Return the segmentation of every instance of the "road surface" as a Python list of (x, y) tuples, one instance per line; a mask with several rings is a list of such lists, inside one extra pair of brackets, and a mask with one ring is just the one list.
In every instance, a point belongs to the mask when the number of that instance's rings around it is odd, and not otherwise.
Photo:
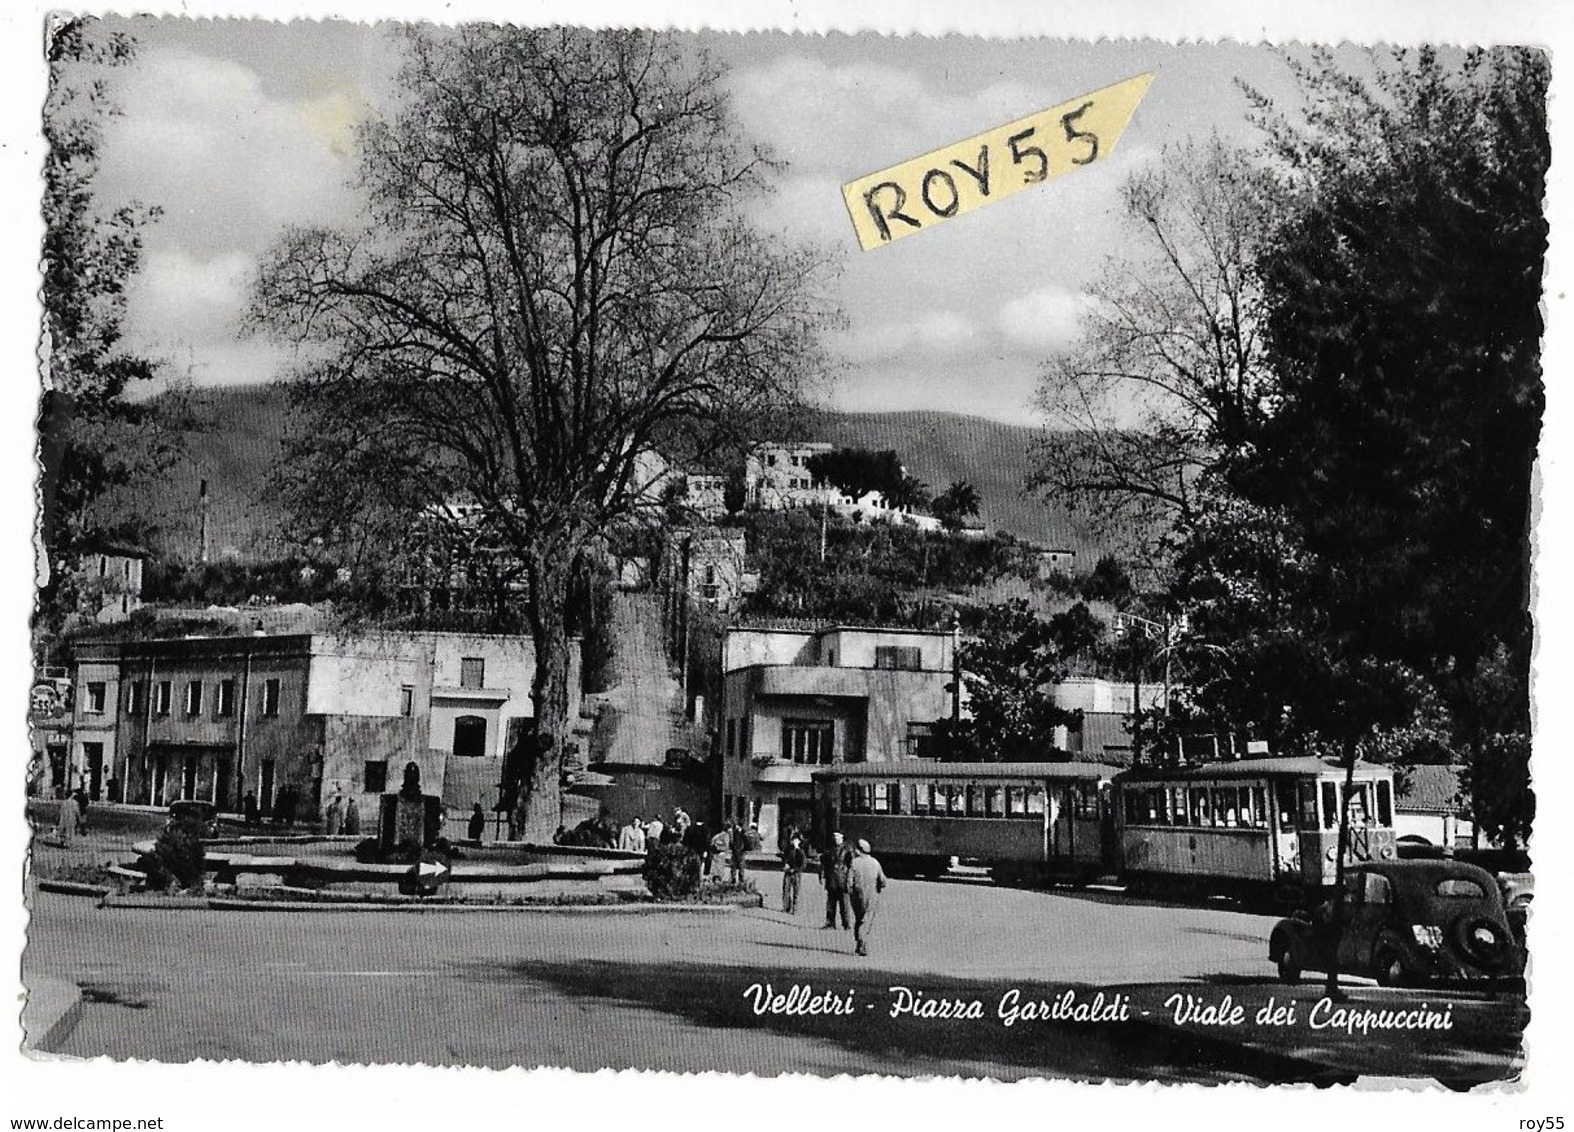
[[(58, 1053), (184, 1061), (197, 1058), (717, 1070), (763, 1074), (794, 1072), (1193, 1080), (1347, 1080), (1358, 1074), (1432, 1076), (1462, 1084), (1517, 1075), (1525, 1008), (1519, 999), (1389, 990), (1352, 984), (1347, 993), (1356, 1007), (1447, 1009), (1447, 1030), (1360, 1035), (1307, 1023), (1320, 988), (1274, 983), (1264, 947), (1273, 918), (1220, 907), (1172, 907), (1100, 892), (1036, 892), (973, 884), (892, 882), (867, 960), (854, 956), (849, 932), (820, 930), (819, 910), (811, 906), (792, 919), (771, 908), (734, 914), (320, 913), (177, 911), (97, 908), (90, 899), (38, 894), (23, 969), (72, 978), (87, 992), (82, 1019)], [(795, 986), (853, 1001), (851, 1013), (756, 1013), (756, 1009)], [(1001, 1019), (1001, 1000), (1015, 990), (1014, 1002), (1100, 1006), (1103, 1018)], [(979, 1018), (890, 1016), (903, 997), (897, 986), (914, 992), (908, 999), (978, 1003)], [(1174, 1020), (1174, 1007), (1188, 994), (1222, 1020), (1238, 1005), (1245, 1021)], [(1271, 996), (1278, 1007), (1297, 1002), (1295, 1023), (1268, 1027), (1253, 1020)], [(804, 892), (813, 906), (820, 890), (810, 878)]]

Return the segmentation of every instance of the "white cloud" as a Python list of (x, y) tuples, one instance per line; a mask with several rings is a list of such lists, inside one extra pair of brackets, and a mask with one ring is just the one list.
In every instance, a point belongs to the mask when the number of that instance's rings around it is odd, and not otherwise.
[(361, 111), (353, 93), (330, 89), (299, 100), (270, 96), (255, 73), (240, 64), (199, 55), (183, 49), (168, 48), (147, 54), (116, 91), (125, 113), (106, 131), (102, 180), (111, 194), (162, 206), (165, 216), (148, 232), (149, 245), (183, 246), (195, 252), (262, 248), (287, 224), (330, 221), (344, 214), (349, 198), (343, 187), (352, 128)]
[(1093, 304), (1092, 298), (1084, 293), (1059, 286), (1052, 285), (1039, 288), (1013, 299), (1002, 306), (996, 318), (996, 326), (1008, 342), (1020, 347), (1053, 353), (1063, 351), (1075, 341), (1080, 332), (1082, 320)]
[(232, 252), (210, 258), (199, 258), (180, 250), (156, 250), (146, 256), (141, 271), (132, 284), (128, 329), (147, 341), (156, 340), (178, 327), (181, 340), (187, 343), (228, 341), (235, 336), (239, 317), (245, 307), (254, 261), (244, 253)]

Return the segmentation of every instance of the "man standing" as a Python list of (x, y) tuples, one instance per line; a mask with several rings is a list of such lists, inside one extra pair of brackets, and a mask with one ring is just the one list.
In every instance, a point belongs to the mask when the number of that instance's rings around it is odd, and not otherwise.
[(857, 844), (857, 854), (852, 861), (849, 873), (849, 890), (855, 921), (856, 955), (868, 956), (867, 942), (881, 895), (887, 880), (879, 863), (872, 855), (868, 840), (860, 840)]
[(845, 845), (842, 832), (834, 832), (832, 842), (820, 856), (820, 873), (826, 896), (826, 920), (822, 929), (836, 929), (838, 910), (843, 930), (850, 927), (849, 901), (847, 888), (852, 857), (851, 848)]
[(340, 794), (336, 792), (331, 799), (327, 807), (325, 817), (325, 831), (327, 836), (336, 836), (340, 834), (343, 818), (343, 800)]
[(633, 816), (625, 826), (620, 830), (618, 848), (622, 851), (644, 854), (645, 849), (645, 835), (642, 827), (641, 820), (638, 816)]
[(749, 848), (747, 833), (740, 823), (734, 823), (730, 836), (730, 882), (741, 883), (745, 876), (746, 859)]
[(782, 900), (784, 913), (795, 915), (800, 890), (801, 874), (807, 862), (801, 838), (797, 832), (793, 830), (783, 854), (784, 863)]
[(647, 849), (653, 848), (662, 842), (665, 829), (665, 824), (657, 814), (646, 824), (645, 833)]

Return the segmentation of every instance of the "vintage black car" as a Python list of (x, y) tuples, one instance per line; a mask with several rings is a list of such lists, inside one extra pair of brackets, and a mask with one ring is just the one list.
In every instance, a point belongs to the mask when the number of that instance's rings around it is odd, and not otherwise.
[(1332, 898), (1279, 922), (1270, 938), (1269, 955), (1283, 981), (1294, 984), (1304, 969), (1326, 972), (1337, 947), (1338, 969), (1343, 973), (1371, 976), (1384, 986), (1403, 986), (1438, 981), (1475, 980), (1512, 981), (1523, 975), (1525, 954), (1511, 929), (1497, 882), (1483, 868), (1450, 860), (1405, 860), (1362, 865), (1346, 872), (1342, 924), (1336, 922), (1336, 903)]

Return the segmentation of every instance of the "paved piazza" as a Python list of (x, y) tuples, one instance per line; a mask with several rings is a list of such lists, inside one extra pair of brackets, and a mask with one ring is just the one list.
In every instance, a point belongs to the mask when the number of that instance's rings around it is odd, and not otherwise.
[[(942, 1074), (1179, 1080), (1346, 1080), (1356, 1074), (1436, 1076), (1458, 1084), (1516, 1075), (1526, 1009), (1519, 998), (1348, 987), (1354, 1008), (1448, 1010), (1449, 1029), (1364, 1035), (1306, 1024), (1321, 984), (1285, 988), (1273, 979), (1264, 944), (1274, 918), (1217, 907), (1177, 907), (1130, 900), (1119, 893), (1015, 890), (968, 882), (893, 882), (867, 960), (852, 956), (851, 933), (819, 929), (818, 886), (807, 877), (808, 907), (793, 920), (770, 908), (736, 914), (214, 912), (98, 908), (88, 899), (39, 894), (24, 969), (69, 978), (84, 987), (88, 1004), (61, 1054), (184, 1061), (197, 1058), (666, 1069), (680, 1071)], [(766, 983), (779, 995), (799, 985), (853, 999), (849, 1013), (755, 1013)], [(1015, 987), (1021, 1001), (1096, 1005), (1103, 991), (1101, 1018), (1031, 1019), (1004, 1026), (999, 1001)], [(978, 1001), (983, 1018), (890, 1017), (903, 986), (930, 1000)], [(1254, 1020), (1271, 996), (1279, 1007), (1297, 1000), (1295, 1024), (1265, 1027)], [(1176, 1024), (1173, 996), (1188, 994), (1214, 1014)], [(1236, 1025), (1210, 1024), (1233, 1005), (1245, 1012)]]

